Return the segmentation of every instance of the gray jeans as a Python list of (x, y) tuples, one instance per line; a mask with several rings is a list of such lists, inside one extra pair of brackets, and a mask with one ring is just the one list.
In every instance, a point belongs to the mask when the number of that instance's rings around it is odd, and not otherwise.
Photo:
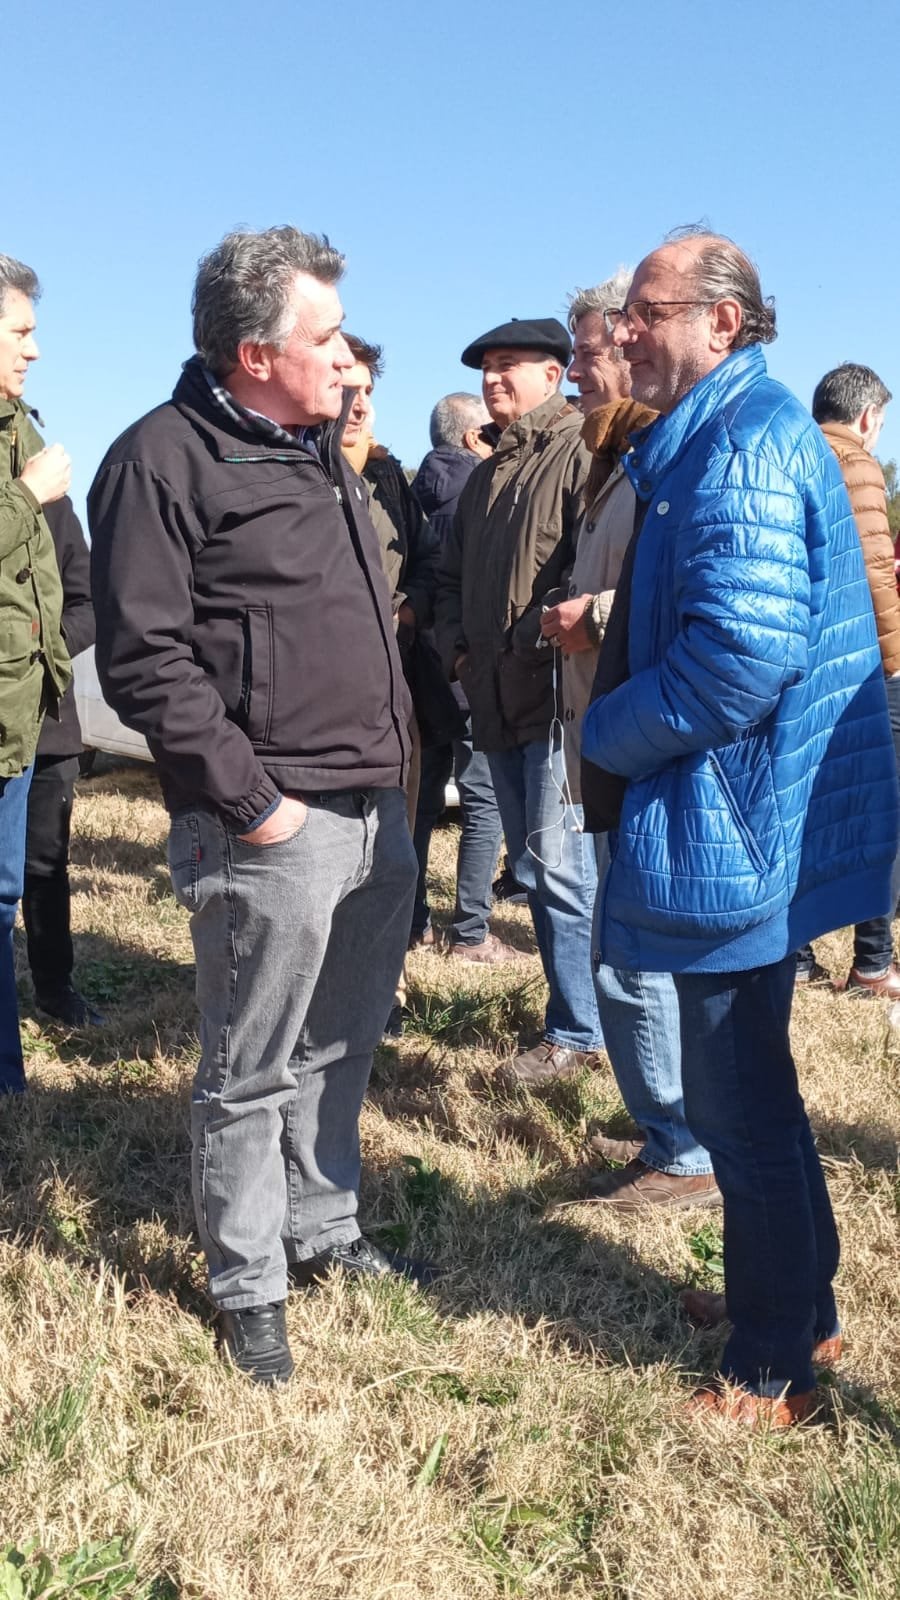
[(169, 864), (176, 898), (191, 912), (202, 1052), (192, 1094), (193, 1186), (197, 1222), (209, 1269), (210, 1292), (220, 1308), (236, 1309), (285, 1299), (288, 1265), (360, 1236), (356, 1217), (360, 1169), (358, 1119), (376, 1045), (382, 1035), (406, 948), (417, 869), (402, 790), (374, 790), (305, 796), (309, 813), (298, 833), (280, 843), (260, 847), (242, 842), (212, 813), (199, 809), (174, 816), (169, 839)]

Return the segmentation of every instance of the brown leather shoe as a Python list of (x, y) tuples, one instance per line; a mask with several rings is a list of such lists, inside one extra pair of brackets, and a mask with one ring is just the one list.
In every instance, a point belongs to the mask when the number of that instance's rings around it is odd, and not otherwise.
[(565, 1047), (544, 1039), (538, 1045), (514, 1058), (506, 1064), (504, 1070), (507, 1077), (516, 1083), (528, 1086), (546, 1083), (557, 1079), (573, 1077), (596, 1061), (596, 1053), (579, 1051)]
[(652, 1168), (636, 1157), (620, 1170), (596, 1175), (587, 1183), (588, 1197), (591, 1201), (608, 1205), (621, 1211), (634, 1212), (649, 1206), (661, 1206), (674, 1209), (721, 1206), (722, 1198), (713, 1174), (691, 1176), (667, 1174)]
[(846, 993), (855, 993), (860, 996), (875, 996), (893, 1001), (900, 998), (900, 969), (892, 962), (886, 973), (875, 977), (870, 977), (859, 973), (856, 968), (851, 969), (845, 988)]
[(523, 959), (526, 953), (505, 943), (488, 931), (484, 940), (478, 944), (470, 945), (455, 943), (449, 946), (448, 955), (458, 960), (474, 964), (493, 966)]
[(420, 934), (411, 936), (408, 943), (408, 950), (413, 950), (419, 948), (434, 949), (437, 944), (434, 928), (430, 925)]
[(786, 1429), (806, 1421), (814, 1414), (817, 1406), (817, 1389), (796, 1395), (784, 1395), (778, 1398), (757, 1395), (745, 1389), (717, 1378), (695, 1391), (686, 1406), (688, 1416), (697, 1420), (712, 1416), (738, 1423), (757, 1431), (773, 1431)]
[[(710, 1328), (724, 1324), (728, 1319), (725, 1294), (697, 1289), (686, 1289), (679, 1296), (680, 1305), (690, 1320), (698, 1326)], [(816, 1342), (812, 1352), (813, 1365), (830, 1369), (840, 1358), (844, 1347), (841, 1333)]]
[(645, 1146), (645, 1138), (638, 1132), (633, 1136), (616, 1138), (601, 1132), (597, 1132), (589, 1136), (585, 1142), (585, 1149), (588, 1156), (598, 1157), (608, 1161), (615, 1161), (625, 1163), (630, 1162), (639, 1157)]

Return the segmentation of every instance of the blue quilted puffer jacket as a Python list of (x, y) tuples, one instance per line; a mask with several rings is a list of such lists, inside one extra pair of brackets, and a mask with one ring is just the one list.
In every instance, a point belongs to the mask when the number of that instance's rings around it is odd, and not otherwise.
[(873, 612), (856, 528), (836, 459), (806, 410), (783, 386), (769, 378), (760, 348), (736, 352), (698, 383), (670, 414), (636, 437), (626, 468), (647, 511), (636, 551), (629, 625), (630, 680), (589, 707), (582, 730), (585, 757), (628, 780), (600, 917), (600, 956), (611, 965), (638, 970), (739, 971), (773, 962), (826, 931), (886, 913), (897, 831), (897, 776)]

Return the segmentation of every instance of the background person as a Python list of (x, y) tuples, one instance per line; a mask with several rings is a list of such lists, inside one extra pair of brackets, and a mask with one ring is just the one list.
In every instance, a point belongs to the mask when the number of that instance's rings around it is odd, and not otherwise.
[[(569, 316), (574, 356), (567, 376), (578, 385), (586, 413), (581, 433), (593, 456), (567, 594), (540, 615), (541, 633), (561, 652), (564, 702), (564, 748), (567, 774), (575, 798), (584, 800), (585, 827), (591, 829), (590, 795), (581, 793), (581, 722), (592, 695), (593, 682), (616, 587), (635, 522), (636, 494), (625, 468), (632, 433), (655, 422), (657, 413), (631, 399), (631, 369), (613, 340), (606, 315), (625, 301), (632, 274), (622, 267), (609, 281), (572, 296)], [(603, 1037), (622, 1098), (638, 1133), (627, 1141), (600, 1131), (589, 1140), (589, 1150), (602, 1158), (626, 1161), (622, 1169), (595, 1174), (586, 1185), (593, 1201), (628, 1212), (650, 1206), (673, 1208), (722, 1204), (709, 1156), (689, 1128), (684, 1111), (677, 995), (670, 973), (616, 968), (595, 959), (593, 969)], [(609, 857), (606, 833), (597, 833), (598, 889), (595, 917), (599, 915)]]
[[(68, 862), (74, 787), (83, 743), (72, 682), (60, 702), (59, 719), (45, 719), (40, 733), (28, 801), (25, 866), (22, 908), (28, 958), (38, 1010), (69, 1027), (101, 1026), (105, 1018), (73, 987), (74, 950), (72, 946)], [(90, 557), (84, 534), (67, 495), (44, 509), (53, 542), (63, 588), (62, 627), (68, 652), (73, 659), (95, 642), (95, 626), (90, 587)]]
[(482, 372), (482, 391), (493, 422), (502, 430), (494, 454), (473, 471), (461, 495), (451, 532), (445, 543), (436, 608), (438, 637), (447, 670), (461, 682), (471, 709), (474, 745), (487, 752), (512, 870), (529, 891), (529, 903), (549, 994), (541, 1041), (508, 1064), (509, 1075), (531, 1084), (582, 1070), (603, 1043), (590, 968), (590, 928), (596, 884), (596, 860), (592, 843), (583, 837), (578, 810), (566, 803), (561, 742), (555, 728), (562, 704), (552, 650), (538, 648), (536, 620), (544, 594), (557, 583), (573, 555), (573, 537), (590, 458), (581, 438), (582, 414), (558, 393), (572, 351), (568, 333), (556, 319), (512, 320), (483, 334), (463, 351), (462, 363)]
[[(460, 801), (461, 825), (457, 859), (455, 904), (447, 936), (447, 953), (468, 963), (496, 965), (520, 955), (489, 930), (493, 876), (502, 839), (502, 828), (487, 756), (473, 747), (470, 712), (462, 687), (457, 681), (453, 687), (465, 716), (465, 729), (454, 741), (424, 749), (414, 839), (419, 871), (411, 937), (411, 945), (434, 945), (427, 895), (427, 862), (433, 830), (444, 809), (444, 795), (450, 775), (454, 776)], [(411, 486), (442, 542), (448, 536), (461, 492), (478, 463), (490, 457), (497, 434), (481, 396), (458, 392), (439, 399), (430, 415), (431, 450), (424, 458)]]
[[(871, 368), (846, 362), (825, 375), (816, 387), (811, 410), (836, 456), (843, 476), (860, 540), (875, 614), (895, 750), (900, 772), (900, 602), (895, 575), (893, 542), (889, 527), (884, 476), (874, 452), (892, 394)], [(880, 996), (890, 1000), (900, 999), (900, 971), (894, 961), (892, 923), (900, 894), (900, 857), (898, 853), (891, 888), (891, 909), (886, 915), (865, 921), (854, 927), (854, 962), (845, 986), (848, 992), (863, 996)], [(795, 982), (826, 982), (829, 974), (816, 962), (811, 946), (807, 945), (798, 953)]]
[(0, 254), (0, 616), (6, 643), (0, 657), (0, 1093), (22, 1092), (25, 1086), (13, 949), (13, 929), (24, 878), (27, 802), (35, 752), (44, 714), (55, 716), (72, 674), (61, 632), (62, 592), (54, 548), (42, 507), (61, 498), (70, 487), (70, 459), (58, 443), (45, 449), (22, 397), (29, 366), (39, 355), (35, 334), (34, 306), (41, 290), (34, 270), (11, 256)]

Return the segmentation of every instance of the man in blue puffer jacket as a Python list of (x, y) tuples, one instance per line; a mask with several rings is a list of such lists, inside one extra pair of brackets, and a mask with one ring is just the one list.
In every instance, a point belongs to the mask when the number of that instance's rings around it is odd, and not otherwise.
[(810, 1414), (815, 1404), (814, 1360), (835, 1358), (840, 1340), (832, 1283), (838, 1260), (837, 1232), (788, 1043), (795, 950), (817, 934), (886, 912), (897, 829), (897, 781), (875, 625), (859, 542), (837, 461), (804, 407), (768, 375), (760, 345), (775, 338), (774, 310), (763, 299), (755, 267), (730, 240), (688, 229), (640, 263), (623, 310), (609, 314), (617, 342), (631, 366), (633, 395), (663, 415), (635, 439), (626, 465), (637, 495), (636, 527), (610, 621), (582, 741), (595, 824), (616, 829), (597, 936), (596, 964), (673, 972), (679, 1000), (686, 1115), (694, 1134), (709, 1150), (724, 1199), (726, 1298), (732, 1328), (718, 1383), (698, 1392), (693, 1405), (754, 1424), (785, 1426)]

